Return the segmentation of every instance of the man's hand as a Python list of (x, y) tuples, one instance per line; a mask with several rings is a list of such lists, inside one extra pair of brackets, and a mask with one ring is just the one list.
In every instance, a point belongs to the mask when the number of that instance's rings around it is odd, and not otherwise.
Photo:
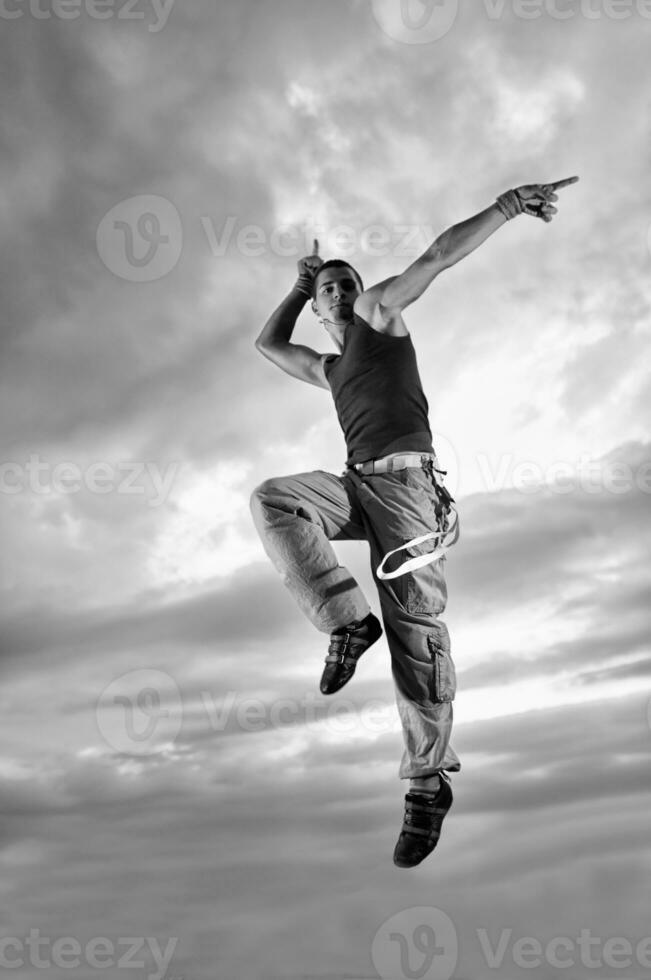
[(302, 292), (309, 297), (311, 297), (313, 281), (323, 261), (318, 254), (319, 244), (316, 238), (313, 245), (313, 253), (300, 259), (297, 264), (299, 273), (295, 288)]
[(557, 213), (557, 209), (551, 202), (558, 201), (558, 195), (554, 192), (579, 181), (579, 176), (569, 178), (546, 184), (535, 184), (518, 187), (514, 191), (519, 200), (522, 212), (541, 219), (547, 222), (551, 222), (553, 215)]
[(313, 279), (323, 262), (318, 253), (319, 249), (318, 239), (314, 239), (313, 248), (313, 253), (303, 258), (298, 261), (298, 266), (299, 276), (305, 274), (309, 274)]

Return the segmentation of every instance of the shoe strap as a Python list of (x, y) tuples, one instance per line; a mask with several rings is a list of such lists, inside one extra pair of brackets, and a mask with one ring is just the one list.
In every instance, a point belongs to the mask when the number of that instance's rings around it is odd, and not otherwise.
[(358, 661), (354, 657), (341, 654), (331, 654), (325, 657), (325, 663), (336, 663), (349, 665), (356, 665)]
[[(434, 833), (440, 833), (439, 829), (431, 826), (431, 818), (447, 814), (447, 808), (435, 806), (435, 798), (430, 802), (420, 803), (409, 793), (405, 799), (405, 817), (402, 830), (425, 836), (429, 836)], [(417, 798), (422, 800), (423, 796)]]
[(401, 829), (403, 833), (411, 834), (431, 838), (435, 832), (431, 829), (425, 829), (404, 821)]
[(351, 635), (350, 631), (342, 634), (333, 634), (330, 639), (329, 652), (345, 652), (350, 644)]
[(336, 662), (349, 665), (356, 664), (360, 653), (356, 657), (350, 652), (351, 644), (351, 633), (347, 632), (343, 634), (333, 634), (329, 645), (328, 652), (329, 656), (326, 657), (326, 662)]

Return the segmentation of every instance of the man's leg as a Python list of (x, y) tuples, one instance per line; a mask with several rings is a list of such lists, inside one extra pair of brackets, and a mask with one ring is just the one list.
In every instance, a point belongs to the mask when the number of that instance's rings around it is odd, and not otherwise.
[[(367, 528), (373, 572), (380, 598), (405, 746), (398, 776), (411, 782), (406, 796), (403, 820), (393, 855), (394, 864), (402, 868), (411, 868), (421, 863), (436, 847), (444, 820), (454, 797), (445, 771), (459, 771), (460, 762), (451, 747), (452, 707), (456, 684), (447, 628), (439, 618), (445, 609), (447, 594), (442, 559), (394, 579), (377, 579), (376, 570), (386, 553), (421, 535), (441, 527), (436, 508), (440, 500), (429, 476), (423, 469), (411, 468), (396, 473), (357, 477), (359, 501)], [(430, 550), (426, 545), (404, 553), (390, 571), (412, 555)]]
[(314, 471), (266, 480), (253, 491), (250, 502), (252, 516), (266, 552), (302, 611), (321, 632), (330, 633), (348, 624), (362, 621), (370, 612), (369, 604), (356, 581), (347, 569), (340, 565), (330, 541), (335, 540), (365, 539), (365, 534), (354, 492), (349, 495), (344, 479), (324, 471)]

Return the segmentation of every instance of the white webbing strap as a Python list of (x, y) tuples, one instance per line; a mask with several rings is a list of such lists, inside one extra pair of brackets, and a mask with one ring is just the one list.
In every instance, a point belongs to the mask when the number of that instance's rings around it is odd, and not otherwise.
[[(387, 553), (378, 567), (376, 573), (378, 578), (385, 580), (396, 578), (439, 559), (457, 540), (459, 536), (459, 523), (457, 509), (450, 505), (448, 513), (453, 515), (446, 531), (433, 531), (411, 540), (404, 545)], [(442, 540), (434, 550), (423, 555), (416, 556), (409, 559), (392, 572), (384, 572), (383, 567), (390, 557), (400, 552), (416, 546), (432, 538)], [(454, 535), (451, 540), (445, 541), (450, 535)]]

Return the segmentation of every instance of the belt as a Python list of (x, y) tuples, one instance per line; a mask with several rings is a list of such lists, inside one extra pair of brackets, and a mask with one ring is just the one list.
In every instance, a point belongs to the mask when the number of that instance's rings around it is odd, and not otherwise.
[(370, 460), (361, 463), (347, 464), (352, 468), (363, 475), (371, 475), (379, 473), (389, 473), (399, 471), (409, 467), (421, 467), (425, 461), (429, 460), (433, 462), (435, 470), (440, 473), (446, 472), (438, 469), (438, 461), (435, 453), (422, 453), (404, 452), (390, 454), (384, 457)]

